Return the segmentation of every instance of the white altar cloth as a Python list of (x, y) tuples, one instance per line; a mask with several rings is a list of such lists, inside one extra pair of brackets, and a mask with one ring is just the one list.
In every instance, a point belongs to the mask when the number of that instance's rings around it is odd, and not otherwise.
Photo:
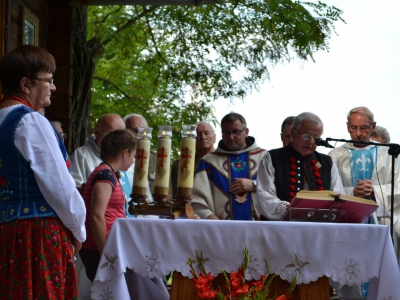
[[(216, 276), (222, 268), (229, 272), (237, 271), (244, 257), (242, 246), (246, 246), (251, 257), (246, 279), (258, 279), (265, 271), (264, 258), (270, 263), (272, 273), (276, 273), (283, 279), (291, 281), (292, 275), (296, 272), (298, 284), (315, 281), (324, 275), (342, 284), (357, 285), (370, 280), (370, 286), (368, 299), (379, 300), (400, 299), (400, 274), (390, 236), (389, 227), (382, 225), (350, 224), (237, 221), (170, 219), (118, 219), (114, 224), (109, 235), (104, 251), (108, 258), (102, 256), (92, 289), (92, 299), (102, 299), (106, 296), (113, 296), (113, 299), (129, 299), (129, 290), (135, 290), (134, 286), (127, 283), (125, 272), (129, 269), (142, 276), (155, 279), (174, 271), (180, 272), (185, 276), (191, 277), (187, 263), (187, 257), (195, 258), (196, 251), (208, 259), (205, 265), (207, 270)], [(139, 289), (147, 289), (142, 284)], [(163, 299), (158, 297), (146, 299)]]

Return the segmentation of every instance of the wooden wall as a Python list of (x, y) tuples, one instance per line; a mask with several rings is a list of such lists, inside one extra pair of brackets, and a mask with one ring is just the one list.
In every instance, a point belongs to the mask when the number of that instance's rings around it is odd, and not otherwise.
[[(6, 1), (4, 0), (0, 0), (0, 31), (1, 35), (4, 35), (5, 29), (5, 20), (6, 22), (5, 13), (5, 7)], [(0, 39), (0, 58), (3, 56), (4, 52), (4, 38)], [(1, 88), (0, 91), (1, 93)]]
[(71, 116), (72, 78), (73, 74), (72, 65), (73, 58), (72, 45), (72, 8), (68, 4), (66, 0), (49, 0), (49, 13), (47, 21), (48, 33), (47, 49), (56, 59), (57, 69), (54, 75), (54, 81), (57, 89), (52, 98), (52, 105), (46, 109), (46, 116), (52, 120), (57, 120), (61, 122), (63, 130), (67, 135), (65, 143), (69, 152), (71, 148)]
[(53, 94), (51, 106), (45, 109), (45, 115), (50, 120), (56, 120), (62, 122), (63, 131), (68, 135), (65, 141), (68, 150), (70, 149), (71, 117), (72, 74), (72, 10), (67, 0), (0, 0), (0, 16), (4, 16), (4, 30), (1, 31), (2, 41), (1, 45), (4, 52), (8, 52), (21, 44), (22, 36), (21, 21), (22, 23), (23, 7), (27, 9), (39, 19), (39, 33), (38, 42), (39, 46), (47, 50), (55, 57), (57, 68), (54, 78), (54, 82), (56, 86), (56, 90)]

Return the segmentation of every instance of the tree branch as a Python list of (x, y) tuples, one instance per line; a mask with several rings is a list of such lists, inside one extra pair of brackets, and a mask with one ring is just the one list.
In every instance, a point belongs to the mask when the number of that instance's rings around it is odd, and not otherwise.
[(117, 37), (119, 32), (123, 31), (124, 30), (135, 23), (135, 22), (139, 20), (144, 16), (149, 13), (157, 9), (160, 6), (150, 6), (150, 8), (148, 9), (144, 9), (141, 13), (137, 15), (132, 19), (131, 19), (122, 26), (116, 30), (114, 34), (110, 37), (102, 42), (103, 46), (105, 46)]
[(147, 114), (147, 110), (134, 102), (142, 101), (142, 99), (138, 98), (131, 97), (120, 88), (112, 82), (109, 80), (102, 77), (97, 76), (93, 76), (93, 78), (107, 83), (109, 84), (118, 91), (126, 98), (131, 101), (133, 105), (139, 109), (143, 115), (145, 115), (148, 120), (150, 119), (150, 115)]
[(113, 11), (106, 15), (100, 20), (95, 21), (93, 24), (95, 24), (104, 23), (107, 19), (110, 16), (116, 12), (120, 11), (122, 8), (122, 6), (118, 6), (118, 8), (114, 11)]

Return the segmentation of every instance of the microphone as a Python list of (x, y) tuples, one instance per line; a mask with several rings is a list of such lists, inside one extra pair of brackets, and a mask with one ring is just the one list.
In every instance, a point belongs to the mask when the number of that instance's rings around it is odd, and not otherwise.
[(323, 146), (329, 148), (334, 148), (333, 146), (329, 144), (326, 140), (324, 140), (321, 138), (316, 138), (315, 141), (316, 145), (319, 146)]

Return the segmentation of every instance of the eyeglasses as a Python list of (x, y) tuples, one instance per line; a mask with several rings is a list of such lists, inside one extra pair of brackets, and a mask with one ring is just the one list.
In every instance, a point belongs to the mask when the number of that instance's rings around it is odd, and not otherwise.
[(67, 134), (65, 133), (60, 133), (60, 136), (64, 139), (68, 138), (67, 137)]
[(54, 80), (53, 78), (49, 79), (45, 78), (37, 78), (33, 80), (35, 80), (44, 82), (48, 82), (50, 85), (54, 85)]
[(355, 132), (359, 130), (362, 132), (366, 132), (370, 129), (372, 124), (368, 125), (370, 126), (363, 126), (359, 127), (351, 125), (348, 125), (348, 130), (351, 132)]
[(313, 139), (314, 141), (319, 138), (321, 137), (315, 137), (308, 134), (301, 134), (296, 128), (292, 128), (295, 130), (299, 133), (300, 133), (303, 139), (303, 140), (310, 141), (308, 140)]
[(236, 129), (232, 131), (222, 131), (222, 136), (226, 136), (226, 137), (231, 135), (238, 136), (247, 128), (245, 127), (241, 130)]

